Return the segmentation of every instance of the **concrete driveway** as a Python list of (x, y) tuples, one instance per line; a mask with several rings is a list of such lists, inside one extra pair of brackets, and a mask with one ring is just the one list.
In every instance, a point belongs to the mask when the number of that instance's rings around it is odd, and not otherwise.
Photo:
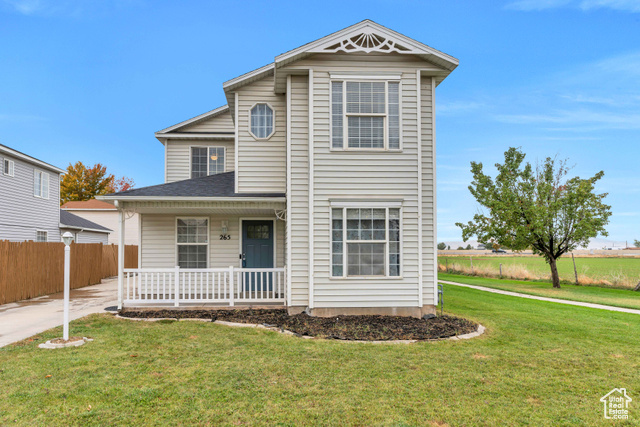
[[(0, 305), (0, 347), (19, 341), (47, 330), (62, 325), (63, 321), (63, 293), (54, 294), (8, 304)], [(104, 311), (104, 308), (117, 305), (117, 278), (103, 280), (101, 284), (89, 286), (71, 291), (70, 300), (70, 320), (74, 320), (90, 314)], [(71, 329), (70, 335), (74, 334)]]

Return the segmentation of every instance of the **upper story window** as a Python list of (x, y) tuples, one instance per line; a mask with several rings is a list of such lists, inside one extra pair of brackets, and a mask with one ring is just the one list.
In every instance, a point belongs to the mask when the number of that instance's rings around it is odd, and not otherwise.
[(332, 81), (331, 91), (332, 149), (400, 150), (400, 108), (399, 97), (400, 81)]
[(49, 199), (49, 174), (45, 172), (38, 170), (34, 170), (34, 196), (45, 199)]
[(9, 159), (4, 159), (3, 164), (3, 174), (9, 176), (13, 177), (14, 175), (14, 161)]
[(191, 178), (196, 178), (225, 172), (225, 157), (226, 159), (225, 147), (191, 147)]
[(255, 139), (268, 139), (273, 135), (274, 131), (275, 114), (273, 109), (269, 104), (263, 103), (257, 103), (250, 110), (250, 132)]

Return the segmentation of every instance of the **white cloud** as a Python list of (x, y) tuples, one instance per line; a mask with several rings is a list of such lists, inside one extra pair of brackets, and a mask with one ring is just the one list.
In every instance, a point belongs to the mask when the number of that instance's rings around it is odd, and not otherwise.
[(78, 17), (86, 15), (108, 13), (109, 11), (126, 9), (134, 5), (141, 4), (145, 0), (0, 0), (0, 7), (3, 5), (13, 12), (29, 16), (65, 16)]
[(640, 12), (640, 0), (518, 0), (507, 4), (505, 8), (514, 10), (527, 11), (538, 11), (565, 7), (569, 7), (589, 11), (594, 9), (607, 8), (615, 10), (627, 12)]
[(45, 6), (41, 0), (2, 0), (5, 4), (17, 12), (26, 15), (32, 15), (39, 12), (43, 10)]

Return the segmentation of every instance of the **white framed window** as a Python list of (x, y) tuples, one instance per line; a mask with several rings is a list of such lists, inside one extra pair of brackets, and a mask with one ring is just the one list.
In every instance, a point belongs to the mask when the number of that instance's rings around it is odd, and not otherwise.
[(332, 80), (331, 85), (331, 149), (364, 150), (401, 150), (400, 105), (400, 81), (364, 81)]
[(9, 176), (13, 177), (14, 175), (14, 167), (15, 169), (14, 161), (9, 159), (4, 159), (3, 162), (3, 174)]
[(219, 146), (213, 146), (211, 147), (191, 147), (191, 178), (196, 178), (225, 172), (226, 168), (225, 164), (226, 160), (226, 151), (225, 147)]
[(48, 199), (49, 197), (49, 174), (45, 172), (38, 170), (34, 170), (34, 196), (39, 198)]
[(265, 140), (270, 138), (275, 131), (275, 113), (273, 107), (267, 103), (257, 103), (252, 106), (249, 112), (249, 130), (252, 136), (256, 139), (260, 139)]
[(48, 240), (48, 232), (43, 230), (37, 230), (36, 233), (36, 242), (47, 242)]
[(331, 273), (332, 277), (368, 277), (372, 276), (391, 277), (401, 277), (401, 248), (400, 244), (401, 224), (400, 208), (385, 207), (381, 208), (340, 207), (332, 209), (331, 255), (332, 264)]
[(176, 227), (177, 265), (181, 268), (207, 268), (208, 264), (209, 226), (208, 218), (176, 218)]

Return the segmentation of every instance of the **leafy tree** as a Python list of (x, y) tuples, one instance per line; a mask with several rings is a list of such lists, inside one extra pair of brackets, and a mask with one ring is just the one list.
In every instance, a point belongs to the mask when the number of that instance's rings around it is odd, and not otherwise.
[(438, 242), (437, 249), (440, 250), (445, 250), (446, 248), (446, 244), (443, 242), (439, 243)]
[(466, 250), (471, 250), (474, 248), (469, 244), (468, 244), (465, 249)]
[(114, 180), (114, 175), (107, 175), (106, 167), (98, 163), (91, 167), (85, 166), (82, 162), (78, 161), (73, 165), (70, 164), (67, 168), (67, 172), (63, 177), (61, 184), (61, 203), (63, 204), (69, 201), (82, 201), (89, 200), (99, 195), (108, 194)]
[(449, 244), (447, 247), (447, 250), (450, 250), (451, 248)]
[(602, 202), (607, 193), (598, 194), (594, 193), (594, 185), (605, 174), (601, 171), (588, 180), (575, 177), (567, 179), (568, 170), (566, 160), (560, 161), (550, 158), (538, 164), (535, 169), (529, 163), (523, 164), (525, 155), (520, 149), (510, 148), (505, 154), (504, 164), (495, 164), (498, 172), (495, 180), (484, 173), (482, 163), (471, 162), (473, 180), (469, 189), (480, 205), (487, 209), (487, 213), (480, 211), (468, 224), (456, 223), (461, 228), (464, 241), (475, 235), (482, 241), (491, 241), (516, 251), (531, 247), (535, 253), (544, 257), (550, 267), (554, 288), (560, 288), (560, 283), (556, 262), (557, 258), (579, 246), (586, 246), (591, 238), (608, 235), (605, 229), (611, 214), (610, 207)]
[(634, 247), (640, 247), (640, 240), (636, 240), (638, 239), (634, 240)]
[(133, 179), (124, 176), (118, 179), (114, 179), (110, 185), (108, 186), (108, 190), (106, 194), (119, 192), (126, 191), (131, 189), (136, 185)]
[(456, 249), (459, 250), (463, 250), (465, 249), (461, 246), (460, 246)]

